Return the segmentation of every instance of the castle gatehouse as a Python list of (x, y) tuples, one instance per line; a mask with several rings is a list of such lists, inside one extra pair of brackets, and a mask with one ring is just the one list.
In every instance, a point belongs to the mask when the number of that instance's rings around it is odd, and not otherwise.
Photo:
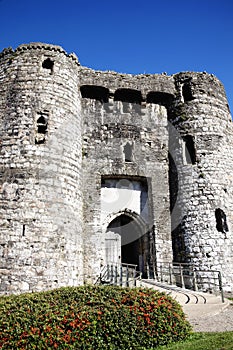
[(5, 49), (0, 55), (0, 288), (1, 294), (43, 290), (70, 285), (74, 286), (89, 282), (94, 282), (100, 273), (101, 266), (111, 263), (135, 264), (145, 278), (158, 275), (161, 264), (179, 262), (192, 264), (197, 271), (212, 270), (221, 271), (225, 291), (233, 290), (233, 236), (232, 232), (233, 212), (233, 151), (233, 130), (231, 117), (223, 85), (216, 77), (205, 72), (182, 72), (170, 76), (166, 74), (148, 74), (134, 75), (97, 71), (81, 66), (75, 54), (68, 54), (59, 46), (37, 43), (31, 43), (14, 49)]

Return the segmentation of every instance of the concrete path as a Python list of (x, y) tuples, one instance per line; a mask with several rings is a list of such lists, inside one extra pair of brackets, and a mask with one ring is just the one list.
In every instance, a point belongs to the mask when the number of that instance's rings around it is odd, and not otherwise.
[[(216, 296), (212, 294), (199, 292), (195, 292), (190, 290), (180, 288), (176, 286), (172, 286), (160, 283), (154, 280), (142, 280), (138, 282), (138, 286), (152, 288), (159, 291), (164, 292), (171, 296), (180, 303), (188, 319), (193, 326), (195, 331), (216, 331), (233, 330), (233, 308), (230, 301), (225, 298), (224, 304), (222, 301), (220, 296)], [(216, 321), (221, 318), (221, 323)], [(215, 318), (216, 322), (213, 321)]]
[(201, 316), (189, 316), (187, 317), (195, 332), (219, 332), (232, 331), (233, 333), (233, 303), (226, 308), (216, 314), (206, 314), (202, 313)]

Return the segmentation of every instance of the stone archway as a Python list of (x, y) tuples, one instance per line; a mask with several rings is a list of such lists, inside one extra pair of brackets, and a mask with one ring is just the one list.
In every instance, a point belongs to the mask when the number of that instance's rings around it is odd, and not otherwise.
[(109, 223), (106, 230), (105, 241), (106, 259), (106, 263), (121, 263), (132, 264), (137, 265), (137, 269), (145, 275), (146, 271), (146, 267), (148, 250), (148, 239), (147, 234), (146, 225), (138, 215), (132, 212), (128, 213), (125, 211), (123, 212), (119, 212)]

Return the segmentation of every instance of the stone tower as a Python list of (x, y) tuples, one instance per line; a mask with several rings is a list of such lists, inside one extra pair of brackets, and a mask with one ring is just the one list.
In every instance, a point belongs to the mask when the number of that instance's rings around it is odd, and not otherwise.
[[(177, 200), (172, 214), (173, 230), (173, 248), (175, 261), (190, 261), (201, 269), (222, 270), (225, 289), (231, 289), (233, 281), (232, 269), (233, 265), (232, 209), (232, 169), (233, 165), (232, 148), (233, 136), (232, 121), (223, 86), (215, 76), (204, 73), (189, 73), (176, 74), (174, 78), (177, 94), (171, 110), (170, 117), (171, 126), (170, 149), (173, 160), (172, 165), (176, 167), (178, 181), (174, 181), (175, 177), (170, 175), (171, 187), (177, 195)], [(174, 170), (170, 174), (174, 174)]]
[(1, 206), (0, 210), (1, 220), (1, 291), (12, 292), (38, 290), (64, 285), (82, 284), (83, 278), (82, 268), (83, 258), (82, 221), (82, 199), (81, 184), (82, 148), (81, 111), (78, 68), (78, 60), (73, 56), (69, 56), (59, 47), (36, 43), (18, 47), (15, 51), (6, 50), (1, 54), (0, 69), (1, 85), (0, 94), (1, 142)]
[(193, 263), (198, 270), (212, 269), (222, 271), (225, 290), (233, 289), (233, 246), (231, 230), (232, 216), (232, 123), (223, 86), (216, 77), (206, 73), (185, 72), (170, 76), (165, 74), (147, 75), (134, 75), (95, 71), (81, 66), (74, 54), (68, 55), (61, 47), (39, 43), (18, 46), (17, 50), (7, 49), (0, 54), (0, 135), (1, 139), (0, 180), (0, 293), (11, 293), (49, 289), (66, 285), (77, 285), (87, 282), (94, 282), (99, 274), (101, 267), (109, 262), (135, 264), (145, 277), (155, 276), (161, 263), (176, 261)]

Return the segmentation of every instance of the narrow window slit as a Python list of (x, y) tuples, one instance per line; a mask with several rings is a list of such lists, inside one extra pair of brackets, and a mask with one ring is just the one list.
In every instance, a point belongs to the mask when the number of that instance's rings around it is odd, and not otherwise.
[(192, 92), (190, 83), (184, 83), (184, 85), (182, 87), (182, 94), (184, 101), (185, 102), (186, 102), (190, 101), (194, 99)]
[(125, 146), (124, 147), (124, 154), (125, 162), (132, 162), (132, 145), (131, 145), (127, 142)]
[(191, 135), (187, 135), (183, 137), (183, 154), (184, 164), (195, 164), (196, 162), (196, 153), (194, 141), (192, 136)]
[(217, 230), (220, 232), (225, 233), (229, 231), (227, 223), (227, 220), (226, 215), (222, 209), (218, 208), (215, 210), (216, 226)]
[(36, 131), (35, 144), (41, 144), (45, 143), (47, 131), (47, 127), (48, 121), (47, 122), (48, 116), (49, 115), (42, 114), (38, 114), (40, 115), (37, 120), (36, 125)]

